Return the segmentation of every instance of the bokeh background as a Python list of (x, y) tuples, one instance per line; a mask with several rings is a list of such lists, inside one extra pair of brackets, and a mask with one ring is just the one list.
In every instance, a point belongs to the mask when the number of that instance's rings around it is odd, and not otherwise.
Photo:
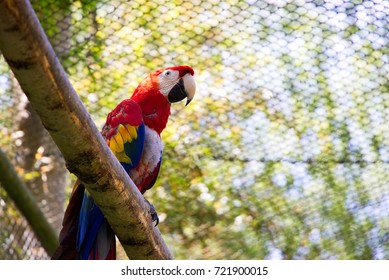
[[(389, 259), (389, 1), (335, 0), (308, 1), (304, 0), (155, 1), (85, 0), (79, 1), (31, 0), (33, 6), (70, 80), (99, 128), (104, 124), (107, 113), (118, 103), (128, 97), (145, 75), (155, 68), (173, 65), (190, 65), (195, 69), (198, 88), (196, 97), (187, 108), (182, 104), (174, 105), (167, 130), (162, 135), (165, 145), (162, 170), (156, 185), (145, 195), (156, 207), (161, 219), (159, 228), (176, 259)], [(38, 203), (48, 220), (58, 232), (74, 177), (67, 172), (61, 156), (23, 94), (4, 60), (0, 56), (0, 143), (18, 172), (33, 191)], [(4, 189), (0, 188), (0, 259), (45, 259), (49, 257)]]

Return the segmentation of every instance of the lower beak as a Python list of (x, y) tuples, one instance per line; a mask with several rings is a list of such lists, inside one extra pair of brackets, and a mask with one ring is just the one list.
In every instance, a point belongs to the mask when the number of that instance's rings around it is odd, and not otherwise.
[(180, 79), (177, 83), (171, 90), (168, 95), (168, 102), (173, 103), (181, 101), (186, 98), (187, 98), (186, 106), (190, 103), (193, 98), (195, 94), (196, 87), (194, 79), (192, 75), (190, 74), (186, 74), (185, 76)]

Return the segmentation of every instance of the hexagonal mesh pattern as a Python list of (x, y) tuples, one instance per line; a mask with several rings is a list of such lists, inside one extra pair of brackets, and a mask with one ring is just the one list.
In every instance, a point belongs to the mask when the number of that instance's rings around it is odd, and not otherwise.
[[(157, 185), (148, 195), (162, 217), (161, 231), (177, 258), (231, 258), (384, 259), (389, 257), (388, 235), (389, 229), (389, 72), (389, 2), (384, 0), (364, 1), (331, 0), (315, 1), (296, 0), (234, 1), (64, 1), (59, 4), (54, 1), (35, 0), (33, 5), (72, 83), (100, 128), (106, 115), (121, 100), (127, 97), (150, 70), (168, 65), (189, 64), (195, 69), (198, 91), (194, 101), (185, 110), (179, 105), (173, 107), (171, 120), (163, 137), (166, 144), (164, 163)], [(10, 94), (7, 90), (2, 98), (2, 112), (11, 107)], [(0, 211), (0, 224), (12, 224)], [(21, 257), (7, 249), (0, 252), (14, 258)], [(11, 226), (7, 234), (12, 234), (15, 229)], [(0, 82), (6, 83), (5, 73)]]

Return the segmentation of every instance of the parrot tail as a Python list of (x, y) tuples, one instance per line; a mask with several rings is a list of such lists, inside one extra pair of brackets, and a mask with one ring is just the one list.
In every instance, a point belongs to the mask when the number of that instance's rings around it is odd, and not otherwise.
[(65, 213), (59, 239), (60, 244), (56, 251), (52, 257), (53, 260), (62, 259), (70, 260), (75, 259), (116, 259), (116, 243), (115, 234), (104, 217), (101, 211), (95, 204), (92, 197), (88, 194), (81, 182), (77, 180), (72, 192), (68, 206)]

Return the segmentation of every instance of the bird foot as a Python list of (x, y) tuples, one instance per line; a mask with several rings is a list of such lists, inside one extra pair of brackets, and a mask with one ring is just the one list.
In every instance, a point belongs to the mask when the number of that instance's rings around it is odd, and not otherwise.
[(155, 221), (155, 228), (159, 223), (159, 218), (154, 206), (146, 199), (146, 203), (147, 202), (149, 206), (149, 210), (151, 215), (151, 217), (153, 224)]

